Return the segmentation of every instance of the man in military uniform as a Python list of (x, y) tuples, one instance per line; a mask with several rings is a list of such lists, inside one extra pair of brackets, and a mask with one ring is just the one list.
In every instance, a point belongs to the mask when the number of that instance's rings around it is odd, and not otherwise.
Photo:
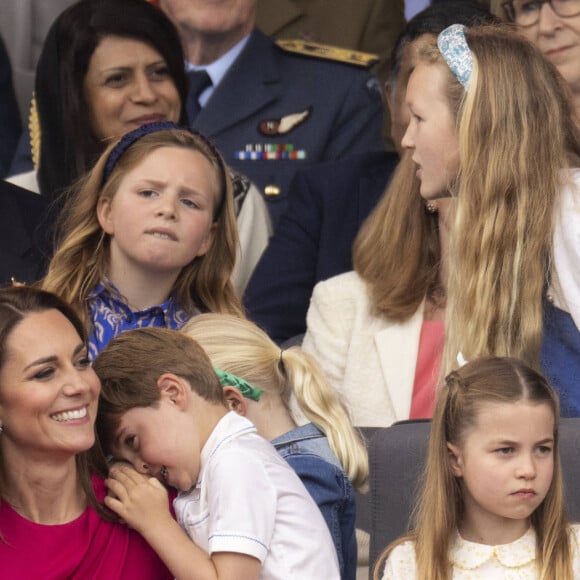
[(285, 50), (256, 28), (256, 0), (226, 0), (209, 4), (200, 0), (161, 0), (159, 4), (179, 28), (191, 71), (206, 70), (211, 82), (206, 78), (198, 94), (192, 83), (188, 103), (191, 125), (212, 139), (233, 167), (250, 178), (265, 196), (274, 224), (285, 206), (289, 184), (296, 171), (316, 162), (345, 158), (351, 155), (384, 148), (381, 136), (383, 108), (378, 80), (369, 74), (367, 67), (373, 60), (371, 56), (348, 50), (340, 50), (305, 42), (289, 43)]
[[(372, 73), (378, 76), (383, 87), (387, 80), (389, 63), (394, 45), (405, 26), (405, 0), (257, 0), (257, 27), (266, 34), (276, 39), (302, 39), (379, 55), (378, 60), (371, 69)], [(389, 141), (390, 122), (387, 109), (385, 117), (383, 135), (390, 149), (395, 147)]]

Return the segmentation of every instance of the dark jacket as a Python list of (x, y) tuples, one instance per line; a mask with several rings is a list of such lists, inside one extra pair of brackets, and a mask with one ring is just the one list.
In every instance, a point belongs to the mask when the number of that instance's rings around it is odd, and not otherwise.
[(12, 81), (12, 71), (10, 61), (6, 49), (2, 40), (0, 38), (0, 178), (7, 175), (16, 149), (21, 130), (21, 121)]
[(259, 324), (276, 341), (283, 342), (306, 331), (306, 316), (312, 291), (316, 283), (352, 269), (352, 245), (360, 226), (375, 206), (385, 189), (398, 160), (395, 154), (382, 151), (353, 157), (341, 162), (326, 163), (297, 174), (290, 188), (289, 205), (278, 226), (248, 285), (244, 300), (250, 318)]
[(4, 181), (0, 179), (0, 286), (10, 285), (13, 277), (15, 281), (30, 283), (37, 281), (43, 274), (43, 255), (39, 240), (42, 238), (37, 230), (46, 209), (46, 201), (43, 197)]
[[(346, 158), (351, 155), (384, 148), (381, 136), (383, 105), (377, 80), (369, 75), (367, 70), (357, 66), (295, 53), (283, 50), (259, 30), (254, 30), (244, 48), (199, 114), (192, 123), (193, 127), (212, 139), (223, 154), (227, 163), (252, 180), (264, 195), (267, 186), (274, 186), (268, 189), (279, 193), (265, 196), (274, 224), (286, 205), (289, 185), (295, 173), (317, 162)], [(305, 117), (286, 133), (280, 135), (276, 129), (269, 129), (266, 123), (304, 112)], [(263, 152), (266, 146), (290, 146), (294, 150), (281, 152), (279, 159), (248, 159), (260, 147)], [(304, 152), (305, 159), (285, 159), (283, 153)]]

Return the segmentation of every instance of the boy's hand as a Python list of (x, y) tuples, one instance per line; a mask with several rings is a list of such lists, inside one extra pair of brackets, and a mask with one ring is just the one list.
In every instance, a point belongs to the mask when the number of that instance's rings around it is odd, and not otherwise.
[(105, 483), (110, 493), (104, 499), (105, 505), (114, 512), (128, 524), (142, 534), (152, 527), (167, 519), (173, 520), (169, 510), (167, 490), (156, 478), (145, 476), (136, 471), (132, 466), (122, 463), (117, 463), (111, 469)]

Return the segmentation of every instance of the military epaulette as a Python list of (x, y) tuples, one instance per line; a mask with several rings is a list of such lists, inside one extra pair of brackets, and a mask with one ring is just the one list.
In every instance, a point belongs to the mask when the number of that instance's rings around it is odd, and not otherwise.
[(363, 67), (369, 67), (378, 61), (378, 55), (364, 52), (347, 49), (329, 45), (297, 39), (279, 39), (275, 43), (284, 50), (291, 52), (314, 57), (351, 64)]

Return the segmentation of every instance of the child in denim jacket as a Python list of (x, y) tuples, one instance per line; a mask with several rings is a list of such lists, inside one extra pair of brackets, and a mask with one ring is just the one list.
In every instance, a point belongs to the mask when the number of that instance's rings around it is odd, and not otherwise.
[[(368, 475), (368, 458), (365, 446), (352, 425), (348, 413), (337, 392), (328, 385), (313, 359), (299, 347), (292, 347), (282, 351), (264, 332), (251, 322), (228, 315), (202, 314), (190, 320), (181, 330), (197, 341), (207, 353), (214, 366), (234, 375), (222, 377), (222, 383), (231, 409), (248, 418), (256, 425), (259, 434), (268, 439), (298, 474), (307, 489), (318, 505), (330, 529), (337, 551), (342, 579), (355, 579), (357, 560), (355, 530), (355, 496), (353, 487), (363, 487)], [(246, 381), (262, 392), (258, 397), (245, 395)], [(311, 422), (301, 426), (302, 412)]]
[[(339, 564), (333, 540), (322, 515), (299, 477), (248, 419), (230, 410), (219, 378), (224, 372), (213, 367), (208, 357), (196, 341), (178, 331), (162, 328), (141, 328), (127, 331), (112, 339), (95, 361), (93, 367), (102, 384), (96, 427), (98, 442), (92, 460), (106, 471), (101, 451), (121, 461), (108, 466), (106, 507), (143, 536), (176, 578), (195, 580), (224, 579), (265, 580), (340, 579)], [(166, 486), (179, 491), (173, 502), (176, 520), (171, 515)]]

